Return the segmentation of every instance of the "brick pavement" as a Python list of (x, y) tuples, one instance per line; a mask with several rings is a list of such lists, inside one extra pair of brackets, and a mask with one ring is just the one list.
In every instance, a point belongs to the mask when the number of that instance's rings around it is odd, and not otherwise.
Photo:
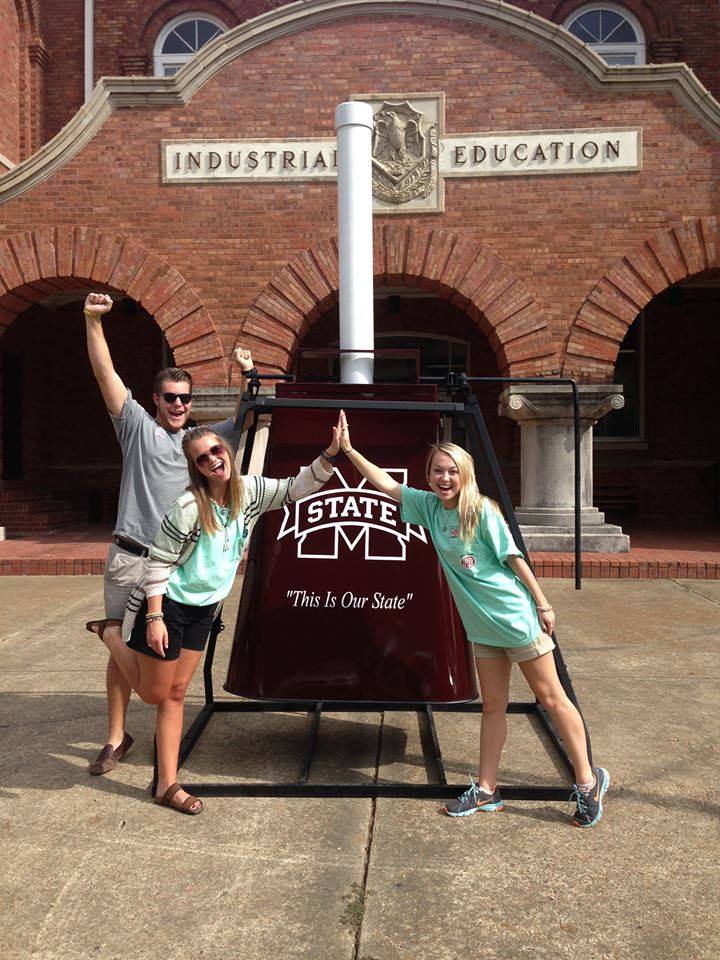
[[(720, 580), (720, 528), (716, 527), (671, 530), (659, 528), (630, 531), (632, 548), (628, 554), (584, 554), (582, 564), (582, 577), (608, 579), (685, 579)], [(111, 530), (107, 526), (91, 525), (0, 542), (0, 576), (29, 575), (79, 575), (102, 574)], [(541, 552), (532, 554), (537, 576), (552, 578), (574, 578), (574, 557), (572, 553), (552, 553)]]

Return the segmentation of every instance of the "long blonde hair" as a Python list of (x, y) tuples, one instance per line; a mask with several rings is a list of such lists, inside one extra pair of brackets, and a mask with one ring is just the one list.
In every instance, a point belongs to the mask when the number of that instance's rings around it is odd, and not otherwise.
[(457, 467), (460, 481), (460, 492), (458, 500), (458, 511), (460, 523), (459, 533), (462, 540), (469, 544), (474, 538), (480, 518), (483, 509), (496, 507), (493, 501), (481, 494), (477, 485), (473, 460), (468, 452), (456, 444), (448, 442), (442, 442), (431, 445), (426, 462), (426, 475), (429, 480), (433, 458), (439, 453), (443, 453), (451, 457)]
[(211, 437), (224, 447), (228, 455), (230, 464), (230, 477), (228, 483), (228, 501), (230, 509), (229, 522), (235, 520), (241, 512), (243, 497), (243, 480), (236, 468), (234, 455), (228, 443), (209, 426), (198, 426), (188, 431), (183, 437), (182, 448), (187, 460), (190, 483), (186, 489), (193, 493), (198, 506), (200, 523), (204, 532), (210, 534), (221, 531), (221, 526), (212, 505), (208, 480), (199, 470), (189, 451), (191, 444), (204, 437)]

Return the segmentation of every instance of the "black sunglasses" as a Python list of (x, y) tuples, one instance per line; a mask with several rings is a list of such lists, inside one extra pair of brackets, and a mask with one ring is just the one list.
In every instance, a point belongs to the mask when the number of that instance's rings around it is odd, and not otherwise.
[(183, 405), (188, 405), (192, 400), (192, 393), (180, 393), (178, 394), (170, 392), (163, 392), (161, 395), (167, 404), (173, 404), (178, 398)]
[(224, 445), (220, 444), (215, 444), (209, 448), (209, 450), (198, 456), (195, 460), (196, 466), (201, 467), (209, 463), (210, 459), (210, 455), (220, 458), (219, 457), (226, 452)]

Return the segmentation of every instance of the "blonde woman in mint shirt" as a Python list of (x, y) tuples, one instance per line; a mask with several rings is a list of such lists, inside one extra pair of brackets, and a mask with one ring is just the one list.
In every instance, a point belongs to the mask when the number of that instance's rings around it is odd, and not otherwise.
[(279, 508), (319, 490), (333, 475), (333, 462), (339, 449), (339, 421), (330, 444), (309, 467), (302, 468), (296, 477), (279, 480), (256, 476), (240, 477), (229, 445), (211, 427), (198, 427), (185, 434), (182, 445), (188, 464), (190, 485), (165, 514), (159, 532), (149, 552), (143, 577), (129, 597), (122, 638), (106, 630), (100, 635), (129, 684), (146, 703), (157, 705), (156, 735), (158, 762), (157, 803), (191, 815), (201, 813), (203, 803), (183, 790), (176, 778), (185, 693), (203, 652), (218, 604), (228, 595), (255, 523), (264, 512)]
[(472, 458), (466, 451), (450, 442), (432, 445), (426, 464), (429, 492), (404, 486), (352, 448), (345, 412), (341, 414), (341, 448), (356, 468), (377, 489), (401, 504), (402, 520), (428, 528), (475, 656), (483, 703), (479, 777), (461, 797), (447, 804), (446, 813), (456, 817), (504, 809), (497, 785), (497, 772), (506, 736), (506, 712), (512, 663), (518, 664), (536, 698), (548, 710), (568, 750), (577, 779), (572, 796), (577, 804), (572, 823), (580, 828), (594, 826), (602, 817), (602, 798), (610, 782), (606, 769), (590, 766), (582, 718), (559, 681), (553, 657), (555, 614), (517, 546), (497, 505), (478, 491)]

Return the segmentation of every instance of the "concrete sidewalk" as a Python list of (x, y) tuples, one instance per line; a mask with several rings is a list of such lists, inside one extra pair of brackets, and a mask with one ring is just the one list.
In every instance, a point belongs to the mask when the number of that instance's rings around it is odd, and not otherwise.
[[(104, 738), (104, 647), (81, 629), (84, 621), (102, 610), (100, 577), (35, 577), (0, 579), (0, 862), (3, 960), (178, 958), (356, 960), (425, 960), (585, 958), (715, 958), (720, 937), (720, 816), (718, 735), (720, 622), (719, 581), (588, 581), (578, 594), (567, 580), (545, 582), (558, 614), (558, 634), (591, 732), (596, 759), (608, 767), (613, 781), (599, 828), (583, 831), (569, 827), (564, 804), (514, 802), (503, 813), (453, 820), (441, 814), (438, 801), (210, 798), (200, 818), (185, 817), (149, 803), (153, 710), (134, 699), (127, 725), (137, 744), (112, 776), (91, 779), (85, 768)], [(228, 717), (214, 718), (184, 772), (184, 782), (220, 777), (258, 779), (296, 775), (307, 719), (303, 716)], [(416, 717), (392, 713), (379, 730), (376, 716), (337, 716), (323, 719), (315, 777), (425, 779)], [(513, 716), (502, 775), (503, 782), (564, 782), (527, 717)], [(479, 718), (445, 715), (437, 721), (448, 774), (459, 780), (476, 765)], [(225, 677), (222, 661), (216, 665), (217, 688)], [(516, 698), (528, 699), (516, 677)], [(202, 689), (196, 677), (193, 703)]]

